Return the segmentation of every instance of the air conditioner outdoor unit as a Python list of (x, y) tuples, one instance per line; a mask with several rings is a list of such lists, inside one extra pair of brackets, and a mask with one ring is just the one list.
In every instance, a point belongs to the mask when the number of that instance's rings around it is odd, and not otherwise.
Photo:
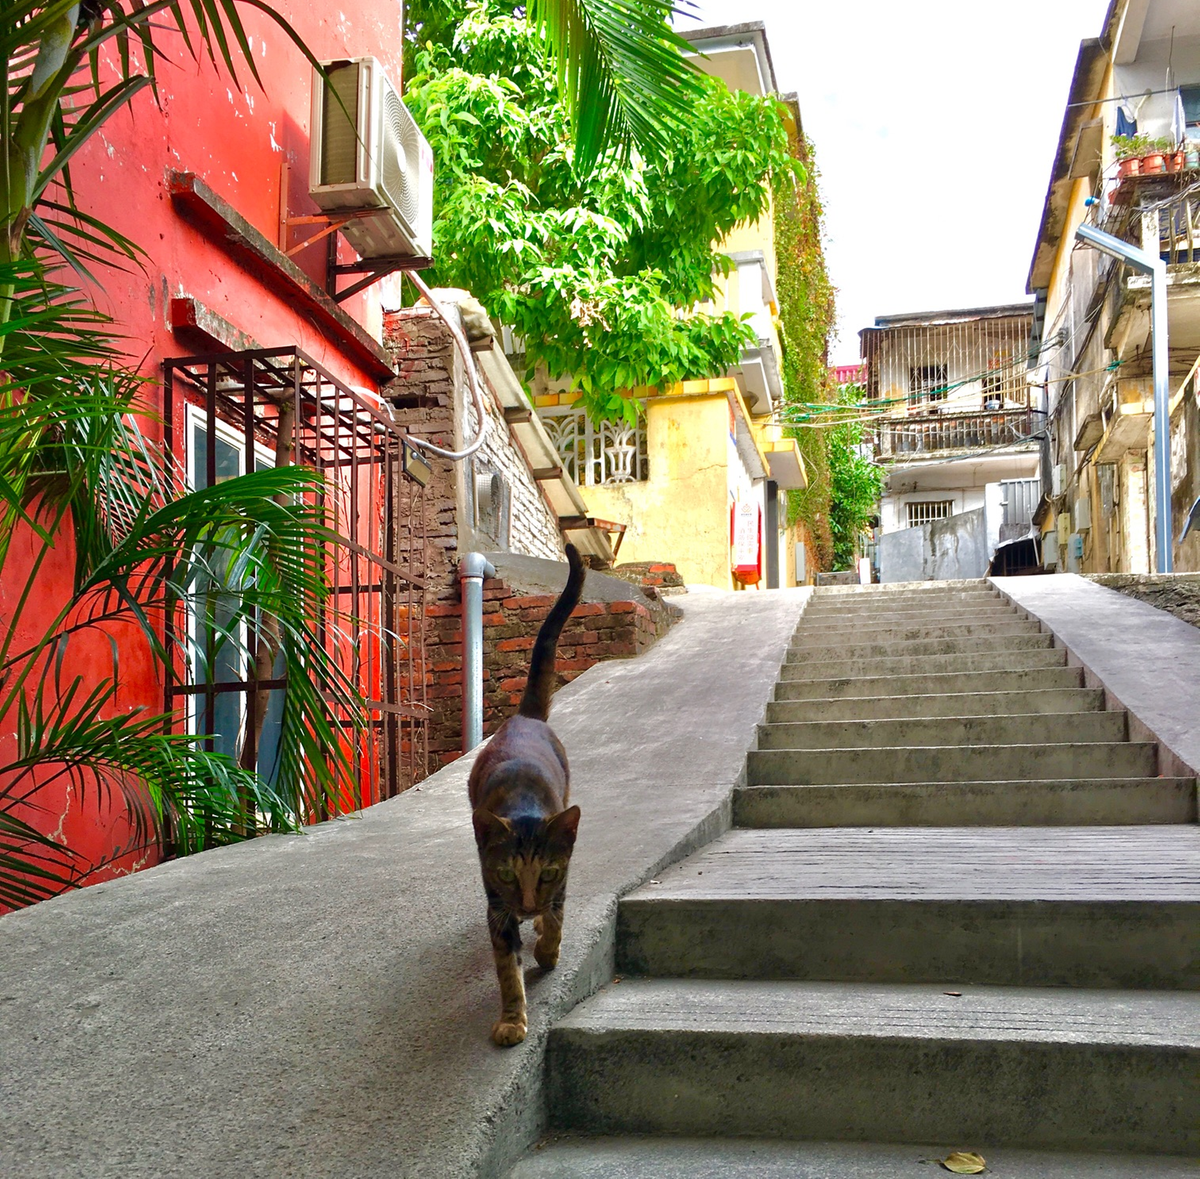
[(346, 222), (341, 231), (362, 258), (397, 257), (432, 257), (433, 152), (375, 57), (364, 57), (323, 63), (327, 78), (314, 71), (311, 127), (310, 196), (324, 211), (364, 213)]

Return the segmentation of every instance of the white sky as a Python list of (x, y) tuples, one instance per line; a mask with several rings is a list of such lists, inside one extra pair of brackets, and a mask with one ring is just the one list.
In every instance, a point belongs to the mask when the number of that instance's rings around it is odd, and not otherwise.
[(826, 211), (827, 263), (838, 292), (839, 328), (831, 353), (833, 364), (858, 361), (858, 332), (878, 315), (1015, 302), (1026, 298), (1025, 285), (1079, 42), (1098, 35), (1108, 0), (1004, 0), (985, 5), (973, 0), (698, 0), (700, 22), (678, 21), (680, 27), (764, 21), (780, 89), (798, 92), (803, 124), (816, 150)]

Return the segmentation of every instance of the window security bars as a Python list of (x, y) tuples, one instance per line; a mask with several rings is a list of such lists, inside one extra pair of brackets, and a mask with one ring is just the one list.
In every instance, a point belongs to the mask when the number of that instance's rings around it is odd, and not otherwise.
[(608, 485), (644, 481), (649, 478), (646, 433), (643, 423), (631, 428), (625, 421), (594, 423), (582, 407), (559, 406), (540, 409), (539, 413), (565, 467), (578, 486)]
[(924, 412), (931, 403), (955, 412), (1024, 407), (1030, 403), (1026, 378), (1032, 327), (1031, 312), (896, 324), (870, 329), (864, 335), (868, 399), (885, 401), (885, 409), (896, 414)]
[(910, 405), (918, 405), (924, 402), (932, 402), (945, 400), (947, 396), (947, 367), (944, 363), (909, 367), (909, 396), (908, 401)]
[(948, 518), (953, 512), (953, 500), (940, 500), (938, 501), (910, 502), (906, 505), (908, 527), (913, 527)]
[[(179, 462), (188, 443), (193, 485), (210, 487), (225, 475), (269, 466), (280, 453), (316, 470), (324, 477), (323, 509), (333, 537), (324, 554), (330, 594), (327, 608), (312, 623), (328, 653), (369, 704), (366, 729), (354, 729), (348, 716), (335, 716), (346, 735), (348, 760), (358, 779), (345, 785), (344, 809), (351, 810), (393, 796), (428, 775), (427, 694), (424, 630), (425, 596), (425, 508), (423, 487), (403, 472), (402, 433), (385, 410), (344, 385), (297, 349), (285, 348), (173, 359), (165, 362), (164, 431), (169, 454)], [(287, 691), (286, 677), (257, 682), (243, 657), (224, 667), (212, 639), (185, 610), (167, 610), (167, 642), (175, 661), (165, 687), (167, 709), (176, 713), (185, 700), (192, 731), (207, 733), (206, 749), (238, 750), (266, 776), (275, 698), (268, 705), (259, 750), (244, 745), (254, 741), (257, 693), (270, 688), (272, 697)], [(246, 452), (240, 460), (228, 453), (239, 446)]]

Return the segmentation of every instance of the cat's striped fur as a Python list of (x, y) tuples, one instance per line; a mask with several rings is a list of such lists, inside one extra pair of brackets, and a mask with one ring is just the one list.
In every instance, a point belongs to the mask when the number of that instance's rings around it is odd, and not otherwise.
[(537, 938), (533, 954), (540, 967), (551, 970), (558, 962), (568, 864), (575, 842), (580, 810), (569, 804), (569, 772), (566, 751), (546, 722), (553, 692), (556, 648), (560, 632), (579, 600), (586, 572), (577, 549), (565, 546), (570, 570), (565, 588), (540, 629), (532, 653), (529, 675), (518, 713), (503, 723), (478, 757), (469, 778), (469, 793), (487, 903), (487, 918), (501, 994), (502, 1012), (491, 1033), (494, 1042), (505, 1047), (522, 1042), (527, 1030), (525, 992), (520, 960), (520, 921), (533, 918)]

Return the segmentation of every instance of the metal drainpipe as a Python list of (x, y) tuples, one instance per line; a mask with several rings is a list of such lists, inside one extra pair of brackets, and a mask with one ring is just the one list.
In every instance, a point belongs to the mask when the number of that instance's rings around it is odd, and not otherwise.
[(483, 736), (483, 687), (482, 682), (483, 662), (482, 585), (484, 577), (496, 577), (496, 570), (480, 552), (469, 552), (461, 559), (458, 568), (461, 593), (461, 609), (463, 640), (462, 676), (463, 680), (462, 750), (465, 754), (481, 743)]
[(1075, 232), (1076, 238), (1128, 264), (1151, 278), (1151, 319), (1155, 438), (1156, 572), (1173, 573), (1173, 535), (1171, 498), (1167, 289), (1166, 282), (1166, 265), (1161, 258), (1089, 225), (1079, 225)]

